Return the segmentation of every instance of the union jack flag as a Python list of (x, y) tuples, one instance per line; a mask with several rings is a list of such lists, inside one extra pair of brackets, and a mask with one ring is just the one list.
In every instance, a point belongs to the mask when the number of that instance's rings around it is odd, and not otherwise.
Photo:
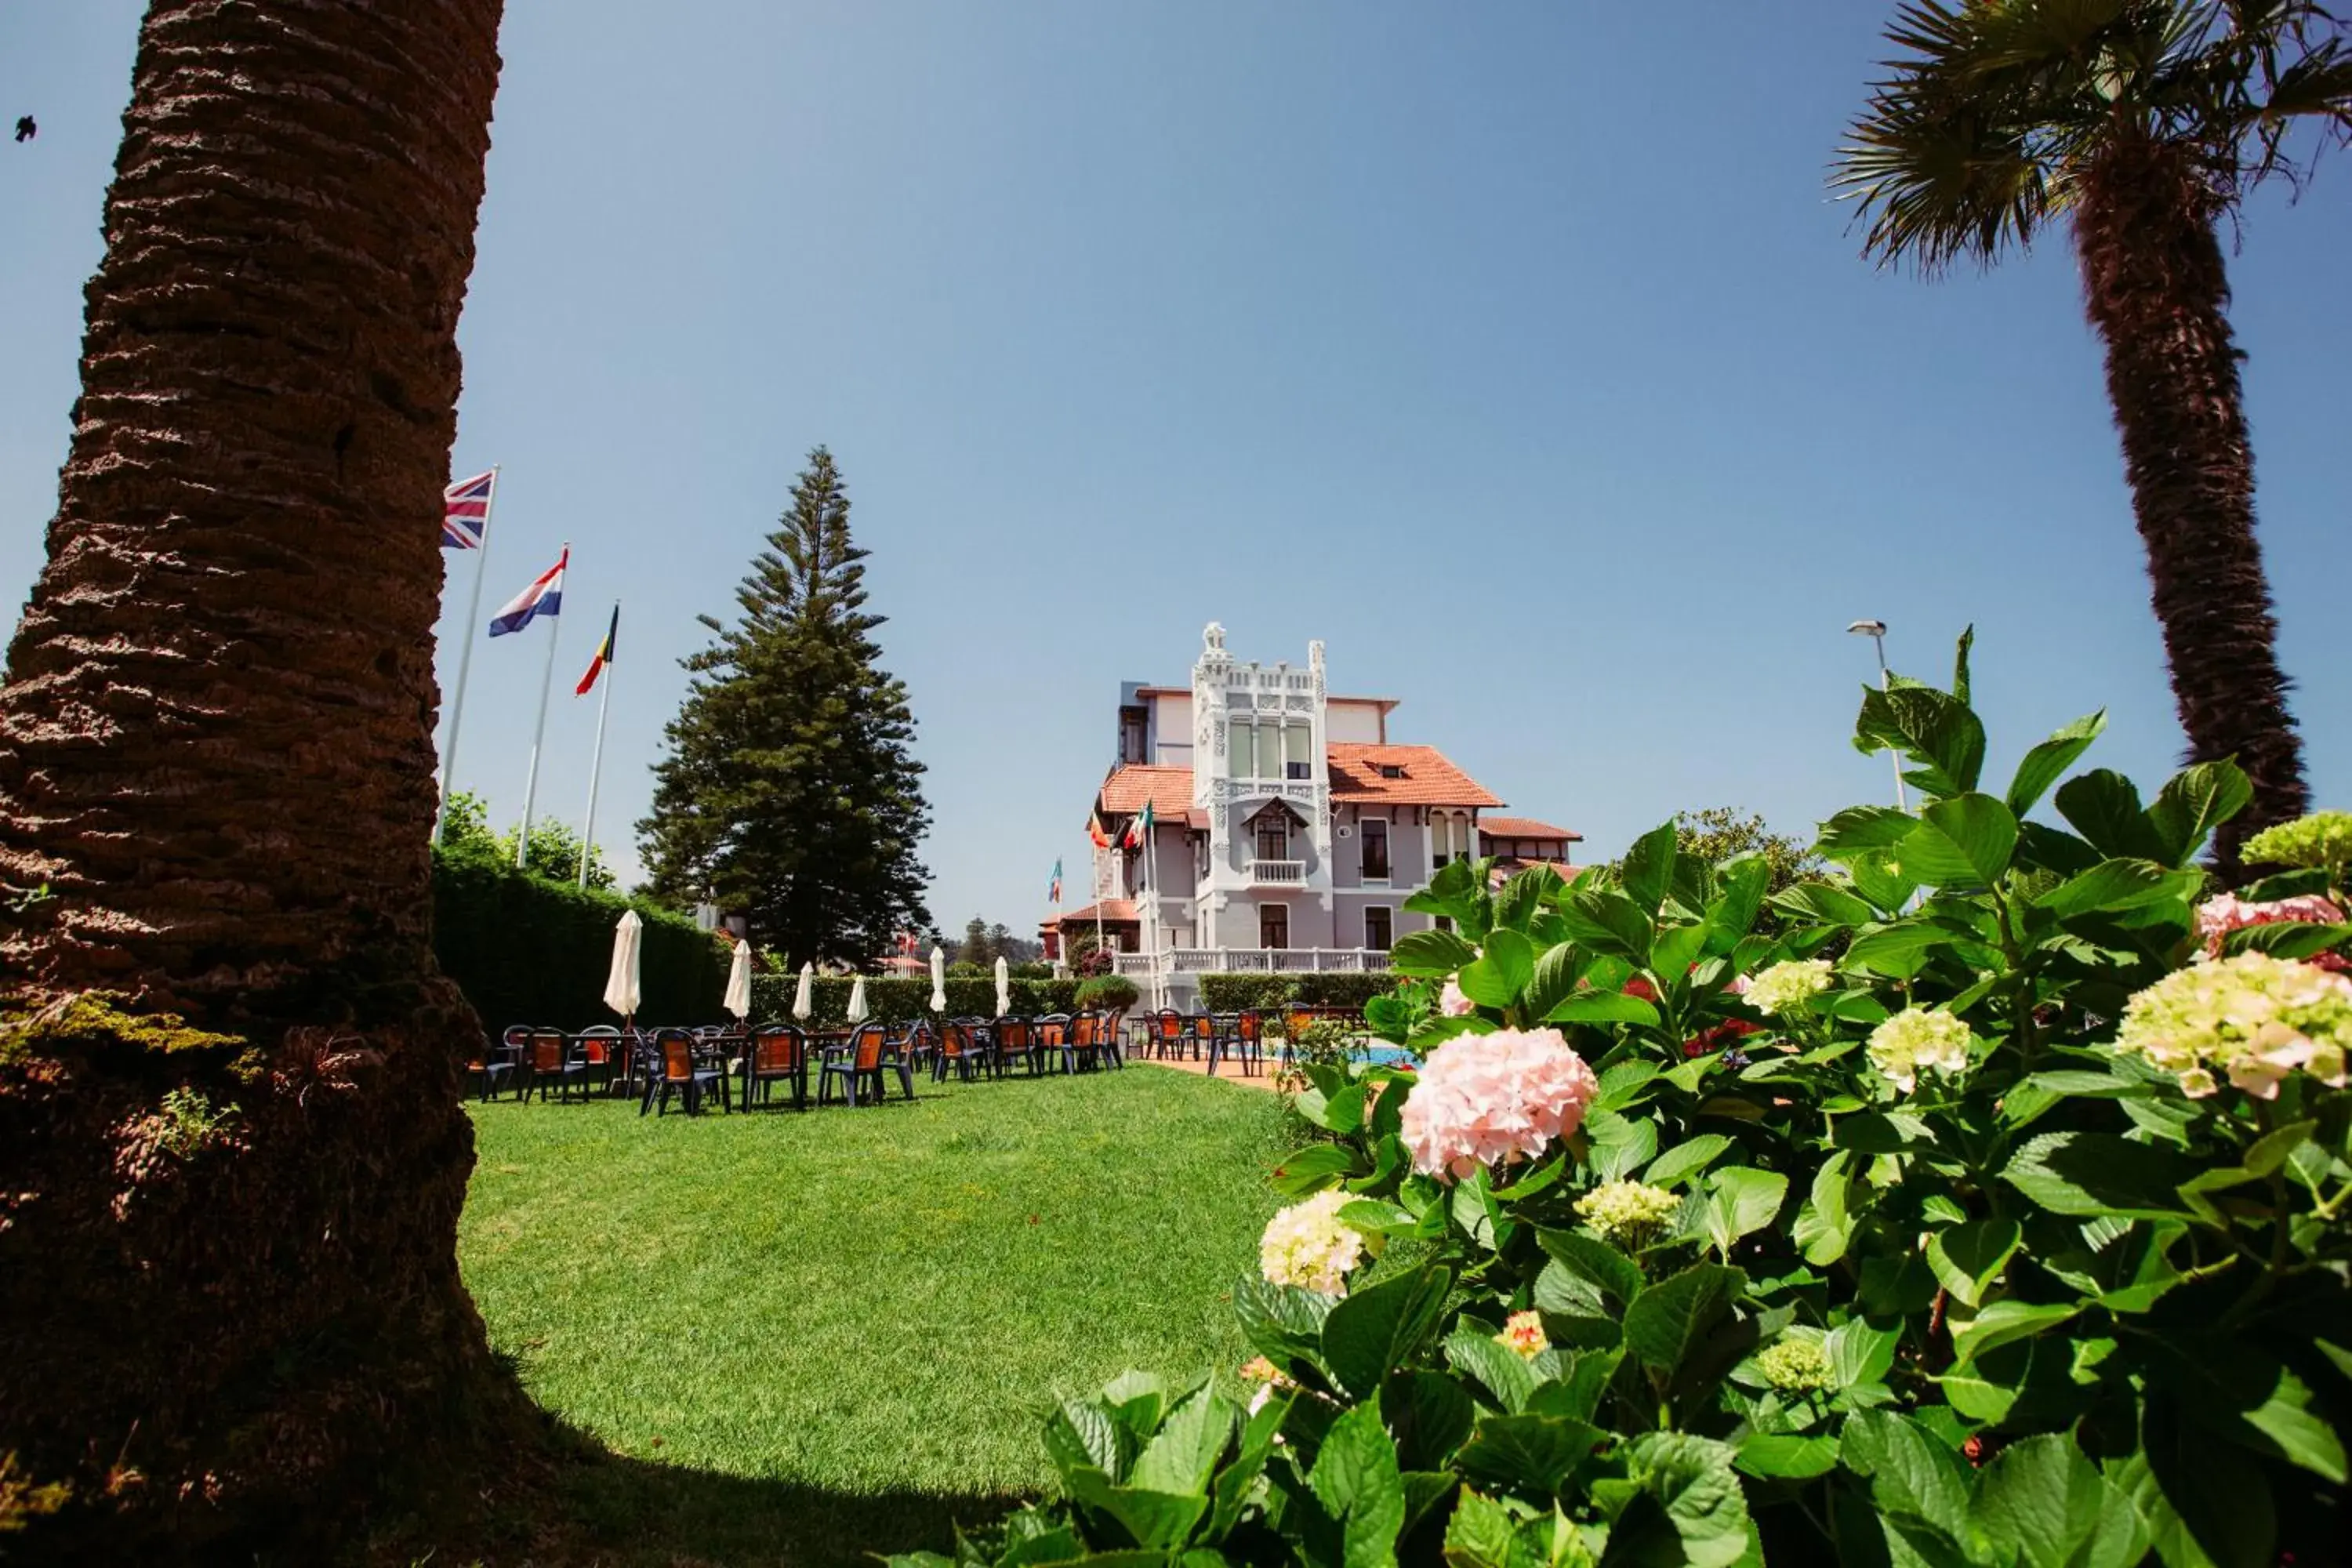
[(445, 491), (445, 514), (440, 546), (445, 549), (467, 550), (483, 548), (496, 477), (495, 469), (448, 486)]

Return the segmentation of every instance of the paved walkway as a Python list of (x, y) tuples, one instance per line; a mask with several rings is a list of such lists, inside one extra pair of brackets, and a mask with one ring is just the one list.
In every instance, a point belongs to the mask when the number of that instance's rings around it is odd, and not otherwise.
[[(1271, 1071), (1262, 1070), (1255, 1075), (1244, 1075), (1235, 1062), (1228, 1061), (1221, 1065), (1223, 1069), (1214, 1076), (1220, 1081), (1265, 1091), (1272, 1091), (1277, 1087)], [(1194, 1076), (1208, 1076), (1205, 1062), (1184, 1058), (1168, 1059), (1145, 1058), (1130, 1054), (1127, 1058), (1130, 1064), (1187, 1072)]]

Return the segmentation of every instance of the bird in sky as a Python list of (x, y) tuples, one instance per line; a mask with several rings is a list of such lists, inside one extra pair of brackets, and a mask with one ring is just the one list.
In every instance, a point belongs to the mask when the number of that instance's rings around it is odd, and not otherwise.
[(34, 118), (30, 115), (23, 115), (16, 120), (15, 129), (15, 141), (21, 143), (33, 138), (37, 134), (37, 126)]

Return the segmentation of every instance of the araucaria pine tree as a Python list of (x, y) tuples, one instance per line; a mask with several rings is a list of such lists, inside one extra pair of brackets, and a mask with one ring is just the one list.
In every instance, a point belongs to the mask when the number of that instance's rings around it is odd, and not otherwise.
[(848, 498), (831, 454), (820, 446), (793, 487), (791, 504), (738, 592), (740, 618), (687, 662), (696, 678), (677, 717), (669, 724), (651, 814), (638, 826), (654, 890), (681, 900), (707, 898), (749, 915), (756, 940), (791, 960), (865, 962), (887, 951), (896, 932), (929, 926), (916, 846), (929, 823), (919, 763), (909, 752), (915, 731), (904, 685), (883, 669), (873, 633), (886, 619), (865, 611), (864, 552), (851, 542)]

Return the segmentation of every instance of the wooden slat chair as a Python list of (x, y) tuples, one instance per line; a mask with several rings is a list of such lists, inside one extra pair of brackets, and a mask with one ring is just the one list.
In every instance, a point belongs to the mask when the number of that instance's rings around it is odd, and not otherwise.
[(639, 1113), (665, 1114), (673, 1094), (679, 1098), (688, 1115), (699, 1114), (703, 1095), (714, 1084), (719, 1090), (724, 1110), (732, 1111), (728, 1076), (721, 1066), (711, 1061), (699, 1048), (695, 1036), (686, 1029), (671, 1027), (656, 1030), (652, 1042), (653, 1064), (646, 1086)]
[(801, 1030), (789, 1025), (770, 1025), (754, 1032), (744, 1055), (744, 1102), (748, 1110), (756, 1093), (761, 1105), (770, 1102), (774, 1084), (780, 1081), (790, 1084), (794, 1110), (806, 1110), (808, 1083), (806, 1038)]
[(528, 1044), (530, 1082), (543, 1104), (551, 1086), (558, 1089), (561, 1100), (569, 1102), (574, 1084), (584, 1085), (587, 1069), (573, 1049), (570, 1038), (561, 1029), (532, 1029)]
[(879, 1023), (857, 1026), (847, 1049), (830, 1055), (822, 1067), (818, 1098), (820, 1106), (829, 1103), (835, 1079), (843, 1079), (848, 1105), (854, 1108), (858, 1102), (858, 1088), (861, 1082), (870, 1083), (875, 1102), (887, 1099), (885, 1073), (896, 1069), (908, 1097), (912, 1098), (911, 1076), (903, 1057), (893, 1057), (888, 1048), (887, 1031)]
[(1027, 1018), (1004, 1016), (996, 1019), (992, 1026), (992, 1065), (1001, 1078), (1013, 1062), (1026, 1063), (1031, 1077), (1039, 1076), (1043, 1063), (1035, 1047), (1033, 1026)]

